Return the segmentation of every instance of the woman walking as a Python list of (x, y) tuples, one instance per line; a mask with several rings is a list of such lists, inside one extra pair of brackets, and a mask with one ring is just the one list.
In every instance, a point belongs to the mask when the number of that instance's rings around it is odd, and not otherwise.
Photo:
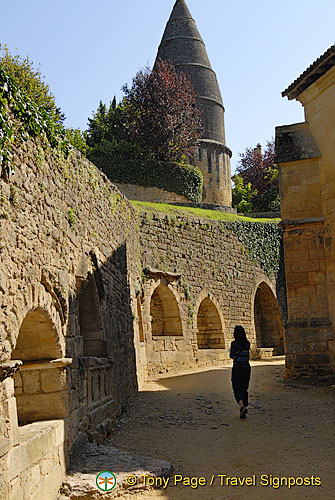
[(234, 331), (234, 341), (231, 343), (230, 356), (234, 361), (232, 371), (232, 385), (235, 398), (240, 407), (240, 418), (244, 419), (246, 418), (248, 402), (248, 391), (251, 369), (249, 362), (249, 357), (250, 343), (247, 338), (244, 328), (240, 325), (236, 325)]

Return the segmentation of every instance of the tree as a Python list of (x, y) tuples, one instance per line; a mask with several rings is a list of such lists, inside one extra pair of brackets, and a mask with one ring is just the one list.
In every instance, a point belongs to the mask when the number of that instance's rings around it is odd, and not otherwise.
[(40, 71), (35, 69), (33, 63), (28, 56), (24, 59), (18, 55), (13, 56), (10, 54), (6, 45), (2, 46), (0, 43), (0, 65), (7, 75), (13, 78), (19, 87), (24, 93), (39, 109), (43, 109), (54, 123), (62, 124), (65, 118), (59, 107), (57, 107), (54, 97), (50, 90), (49, 86), (45, 83), (42, 75)]
[(108, 108), (101, 100), (96, 113), (93, 114), (93, 118), (88, 118), (88, 129), (86, 133), (88, 146), (93, 147), (99, 144), (104, 140), (109, 141), (116, 139), (117, 140), (121, 139), (125, 135), (123, 132), (124, 123), (123, 108), (121, 103), (117, 105), (116, 101), (116, 97), (114, 97)]
[(275, 211), (280, 210), (279, 188), (278, 175), (278, 168), (274, 163), (275, 152), (274, 139), (268, 141), (263, 154), (259, 143), (255, 149), (250, 148), (246, 148), (245, 152), (239, 155), (240, 159), (236, 172), (243, 180), (244, 186), (250, 184), (253, 191), (257, 191), (257, 197), (253, 198), (252, 203), (253, 211)]
[(71, 145), (78, 150), (85, 156), (86, 156), (88, 148), (87, 145), (86, 136), (86, 132), (83, 132), (79, 129), (74, 129), (71, 127), (65, 129), (66, 138)]
[(171, 63), (160, 60), (151, 72), (148, 67), (143, 71), (139, 71), (133, 80), (131, 89), (126, 84), (123, 89), (125, 96), (123, 101), (124, 125), (125, 139), (146, 151), (154, 154), (157, 160), (177, 162), (183, 160), (186, 156), (191, 155), (201, 135), (201, 113), (196, 107), (195, 94), (191, 82), (183, 72), (177, 72)]
[(252, 212), (253, 206), (252, 200), (257, 194), (257, 190), (253, 191), (249, 181), (245, 186), (242, 176), (236, 174), (232, 177), (233, 183), (234, 181), (234, 186), (232, 190), (232, 203), (234, 208), (236, 208), (238, 213), (245, 213)]

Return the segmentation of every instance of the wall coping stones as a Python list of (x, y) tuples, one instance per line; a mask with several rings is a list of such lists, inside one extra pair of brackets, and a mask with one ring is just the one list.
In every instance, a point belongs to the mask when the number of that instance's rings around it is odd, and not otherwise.
[(72, 364), (73, 360), (72, 358), (60, 358), (60, 359), (40, 361), (30, 361), (24, 362), (24, 363), (20, 368), (20, 370), (40, 370), (60, 368), (65, 368), (70, 365)]
[(283, 227), (296, 226), (308, 224), (324, 223), (325, 219), (322, 215), (322, 217), (308, 218), (299, 219), (287, 220), (282, 220), (279, 224), (279, 226)]
[(322, 318), (318, 319), (312, 318), (314, 319), (306, 319), (296, 320), (288, 322), (285, 324), (285, 328), (305, 328), (314, 327), (312, 328), (325, 326), (330, 327), (332, 326), (332, 322), (327, 319)]
[[(169, 205), (185, 207), (197, 208), (201, 208), (207, 210), (214, 210), (226, 213), (232, 213), (236, 214), (237, 213), (236, 209), (233, 208), (228, 206), (220, 205), (205, 203), (187, 203), (180, 202), (176, 203), (168, 203)], [(188, 217), (197, 218), (196, 216), (181, 214), (180, 216), (183, 217)]]
[(174, 280), (177, 279), (178, 279), (182, 276), (181, 275), (180, 273), (169, 272), (151, 268), (146, 268), (143, 270), (144, 274), (145, 274), (151, 277), (159, 276), (163, 276)]
[(275, 164), (284, 163), (321, 157), (321, 152), (316, 140), (309, 128), (309, 124), (305, 122), (281, 126), (276, 127), (275, 154)]

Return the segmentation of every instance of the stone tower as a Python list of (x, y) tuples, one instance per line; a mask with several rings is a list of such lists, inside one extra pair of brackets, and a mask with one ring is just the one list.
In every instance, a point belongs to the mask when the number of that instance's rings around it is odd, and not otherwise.
[(176, 0), (173, 10), (166, 26), (156, 59), (169, 60), (177, 69), (187, 74), (191, 81), (196, 95), (197, 105), (201, 112), (204, 132), (197, 150), (191, 159), (191, 163), (199, 167), (204, 175), (204, 188), (203, 203), (216, 204), (231, 207), (231, 175), (230, 162), (231, 152), (225, 142), (224, 107), (216, 75), (211, 66), (204, 43), (200, 35), (195, 22), (184, 0)]

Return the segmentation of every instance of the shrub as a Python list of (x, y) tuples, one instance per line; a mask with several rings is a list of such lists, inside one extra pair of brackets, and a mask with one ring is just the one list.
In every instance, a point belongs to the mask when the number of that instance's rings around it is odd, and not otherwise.
[(143, 151), (135, 144), (131, 144), (123, 140), (117, 141), (115, 139), (111, 141), (102, 140), (101, 143), (94, 146), (88, 154), (88, 158), (100, 168), (107, 176), (112, 181), (119, 183), (124, 183), (150, 187), (156, 187), (179, 194), (194, 202), (201, 201), (203, 180), (201, 171), (195, 166), (173, 163), (169, 163), (157, 160), (153, 154)]

